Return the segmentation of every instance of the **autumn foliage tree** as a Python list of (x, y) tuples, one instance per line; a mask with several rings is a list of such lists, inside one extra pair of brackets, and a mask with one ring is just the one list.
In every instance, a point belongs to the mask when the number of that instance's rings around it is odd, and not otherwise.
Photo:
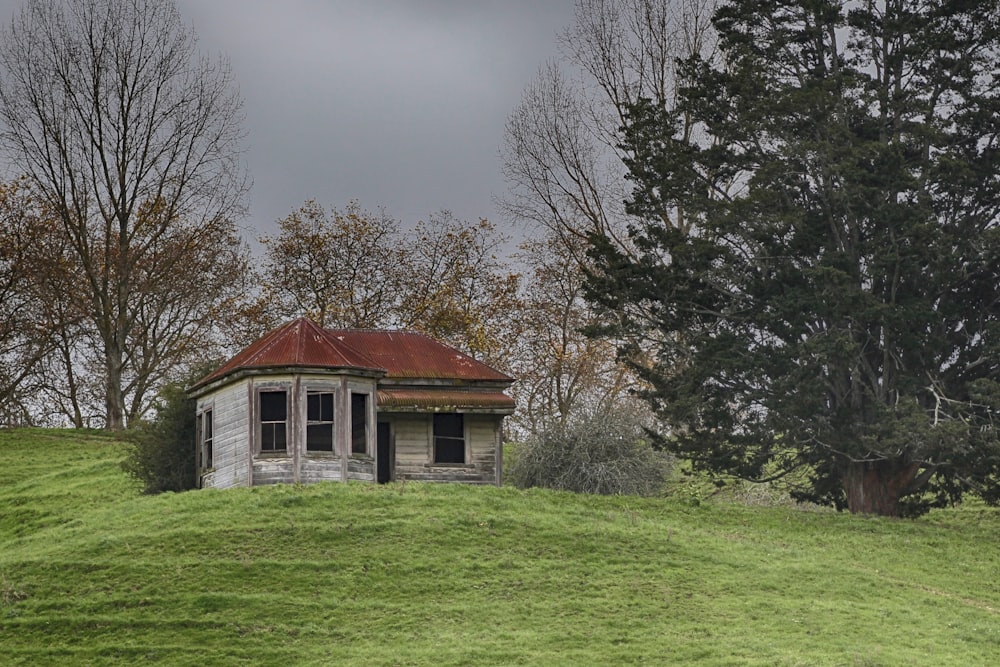
[(322, 327), (342, 328), (379, 326), (389, 321), (398, 304), (399, 224), (383, 211), (372, 212), (363, 210), (358, 202), (351, 202), (342, 210), (325, 208), (314, 201), (307, 201), (296, 211), (278, 221), (278, 235), (260, 238), (265, 251), (262, 273), (263, 278), (264, 300), (277, 317), (269, 323), (294, 314), (306, 314)]
[(400, 326), (421, 331), (449, 343), (486, 362), (505, 368), (510, 349), (519, 336), (519, 295), (520, 275), (512, 270), (499, 253), (507, 240), (490, 221), (481, 219), (475, 223), (467, 223), (447, 212), (442, 212), (416, 224), (414, 229), (401, 237), (399, 279), (401, 297), (396, 319)]
[(256, 323), (264, 329), (286, 318), (304, 315), (329, 328), (406, 328), (421, 331), (452, 344), (477, 357), (495, 362), (510, 345), (516, 322), (509, 317), (518, 305), (518, 275), (510, 271), (498, 253), (505, 239), (488, 220), (470, 224), (444, 211), (416, 224), (411, 230), (402, 230), (398, 222), (381, 211), (370, 213), (353, 201), (344, 210), (327, 209), (310, 200), (298, 210), (278, 221), (278, 235), (260, 238), (266, 254), (261, 279), (261, 299), (254, 307)]
[(46, 284), (49, 274), (60, 270), (59, 264), (47, 264), (45, 260), (58, 259), (46, 256), (48, 221), (39, 215), (22, 181), (0, 185), (0, 423), (9, 424), (31, 423), (34, 410), (30, 402), (43, 385), (43, 362), (57, 345), (54, 315), (50, 310)]
[[(646, 100), (630, 107), (624, 145), (634, 188), (629, 209), (642, 219), (631, 232), (632, 255), (594, 235), (592, 295), (607, 311), (612, 331), (654, 353), (632, 365), (651, 386), (647, 398), (674, 431), (662, 444), (708, 469), (760, 480), (802, 471), (798, 497), (858, 512), (893, 515), (917, 513), (974, 491), (995, 502), (1000, 459), (997, 417), (1000, 406), (1000, 152), (1000, 93), (997, 85), (1000, 9), (993, 0), (958, 3), (903, 0), (855, 3), (832, 0), (729, 1), (715, 15), (724, 67), (694, 57), (685, 64), (686, 85), (676, 108)], [(700, 141), (688, 142), (685, 132), (693, 124)], [(673, 223), (683, 212), (687, 230)]]

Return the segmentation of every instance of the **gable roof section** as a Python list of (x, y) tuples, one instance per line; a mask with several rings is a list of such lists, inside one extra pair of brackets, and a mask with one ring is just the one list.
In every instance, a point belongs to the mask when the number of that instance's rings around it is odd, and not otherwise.
[(512, 383), (513, 379), (459, 351), (422, 334), (408, 331), (362, 330), (325, 330), (306, 318), (300, 318), (271, 331), (240, 352), (216, 370), (194, 384), (192, 391), (240, 371), (295, 368), (356, 370), (376, 373), (390, 379), (403, 380), (430, 380), (477, 381)]
[(513, 382), (512, 378), (453, 348), (423, 334), (411, 331), (369, 330), (327, 330), (330, 335), (357, 350), (386, 371), (386, 377), (392, 379), (432, 379), (476, 381)]

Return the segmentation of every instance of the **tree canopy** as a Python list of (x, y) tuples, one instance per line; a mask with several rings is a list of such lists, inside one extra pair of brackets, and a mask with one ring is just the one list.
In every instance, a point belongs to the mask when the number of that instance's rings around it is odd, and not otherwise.
[(630, 107), (623, 144), (634, 189), (627, 208), (637, 218), (629, 233), (636, 252), (629, 256), (600, 236), (592, 236), (596, 269), (590, 279), (591, 296), (608, 311), (611, 331), (625, 340), (620, 352), (652, 387), (646, 396), (673, 430), (663, 444), (711, 470), (757, 480), (798, 473), (797, 497), (865, 513), (906, 514), (957, 499), (971, 489), (994, 501), (1000, 452), (994, 420), (1000, 407), (998, 328), (1000, 321), (1000, 81), (1000, 10), (994, 1), (892, 0), (851, 3), (829, 0), (729, 1), (715, 15), (721, 58), (717, 66), (694, 56), (682, 65), (683, 86), (674, 109), (648, 100)]
[(405, 230), (384, 211), (365, 211), (358, 202), (351, 202), (343, 209), (327, 208), (308, 200), (296, 211), (278, 221), (278, 234), (260, 237), (265, 250), (261, 300), (253, 306), (259, 315), (251, 319), (264, 330), (289, 317), (307, 315), (322, 326), (337, 328), (404, 328), (418, 330), (455, 346), (480, 359), (501, 365), (519, 331), (519, 324), (509, 314), (519, 308), (519, 278), (497, 254), (507, 239), (485, 218), (473, 224), (457, 218), (445, 210)]

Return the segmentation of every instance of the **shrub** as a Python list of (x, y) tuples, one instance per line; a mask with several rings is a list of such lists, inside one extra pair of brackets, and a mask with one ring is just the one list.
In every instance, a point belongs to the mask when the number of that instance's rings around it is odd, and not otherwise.
[(155, 417), (152, 421), (143, 423), (130, 430), (128, 454), (121, 465), (127, 473), (143, 483), (145, 493), (153, 494), (168, 491), (180, 491), (196, 487), (195, 444), (195, 403), (186, 394), (182, 384), (167, 384), (160, 392)]
[(669, 471), (668, 456), (651, 448), (639, 420), (627, 412), (590, 415), (565, 425), (551, 425), (520, 445), (508, 473), (509, 480), (519, 488), (540, 487), (606, 495), (652, 495), (661, 490)]

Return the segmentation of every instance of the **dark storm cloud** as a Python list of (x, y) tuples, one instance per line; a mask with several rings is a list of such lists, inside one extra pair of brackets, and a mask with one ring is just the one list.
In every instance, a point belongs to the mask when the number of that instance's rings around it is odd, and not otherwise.
[(486, 217), (499, 221), (491, 198), (504, 190), (498, 155), (505, 120), (540, 65), (556, 55), (555, 34), (572, 20), (572, 0), (521, 1), (365, 0), (274, 2), (267, 0), (178, 0), (184, 19), (195, 26), (203, 50), (228, 54), (246, 104), (250, 165), (255, 182), (249, 226), (265, 230), (309, 197), (338, 208), (353, 198), (370, 210), (381, 206), (408, 225), (446, 207), (465, 219)]

